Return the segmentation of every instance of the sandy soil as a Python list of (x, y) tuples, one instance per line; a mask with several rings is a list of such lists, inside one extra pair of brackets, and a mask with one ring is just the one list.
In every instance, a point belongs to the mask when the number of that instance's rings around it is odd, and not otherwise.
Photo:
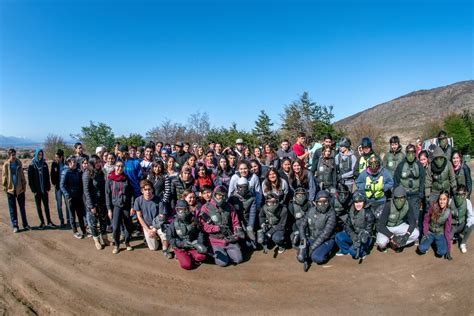
[[(221, 268), (211, 264), (204, 264), (194, 271), (183, 271), (175, 260), (168, 260), (159, 252), (150, 252), (139, 239), (131, 243), (137, 248), (132, 252), (123, 251), (113, 256), (111, 246), (99, 252), (95, 249), (92, 239), (76, 240), (70, 231), (62, 230), (29, 231), (13, 234), (10, 225), (6, 197), (3, 192), (0, 196), (0, 314), (12, 315), (23, 314), (185, 314), (209, 313), (216, 314), (341, 314), (363, 315), (372, 314), (398, 315), (433, 314), (474, 315), (474, 243), (470, 240), (467, 254), (461, 254), (457, 247), (453, 246), (453, 261), (435, 258), (432, 251), (421, 257), (415, 254), (415, 247), (409, 248), (402, 253), (380, 253), (376, 250), (360, 265), (349, 257), (334, 257), (324, 266), (313, 265), (308, 273), (304, 273), (302, 266), (295, 260), (295, 252), (290, 250), (274, 259), (272, 254), (254, 253), (249, 260), (240, 265)], [(39, 225), (31, 193), (27, 192), (27, 210), (30, 226)], [(54, 221), (58, 223), (54, 199), (51, 194), (50, 201)]]

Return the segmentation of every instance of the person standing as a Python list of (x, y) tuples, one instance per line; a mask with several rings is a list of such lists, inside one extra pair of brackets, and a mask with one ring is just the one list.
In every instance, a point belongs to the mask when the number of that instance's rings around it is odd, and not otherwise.
[(2, 189), (6, 192), (7, 196), (10, 216), (11, 223), (14, 233), (19, 232), (19, 227), (17, 213), (17, 201), (19, 206), (23, 227), (26, 231), (31, 229), (28, 224), (25, 207), (25, 202), (26, 180), (24, 175), (21, 161), (16, 158), (16, 150), (12, 148), (7, 151), (8, 159), (4, 164), (2, 170)]
[(398, 165), (403, 161), (404, 161), (405, 156), (402, 151), (402, 147), (400, 144), (400, 140), (398, 136), (392, 136), (389, 141), (390, 145), (390, 149), (388, 153), (386, 153), (383, 159), (383, 165), (385, 168), (390, 174), (393, 177)]
[[(58, 215), (60, 222), (60, 228), (65, 228), (65, 219), (63, 215), (62, 207), (62, 203), (64, 195), (63, 194), (60, 187), (60, 178), (63, 171), (66, 166), (64, 156), (64, 152), (62, 149), (58, 149), (55, 155), (55, 158), (51, 165), (51, 172), (50, 176), (51, 178), (51, 182), (55, 188), (55, 197)], [(68, 205), (69, 204), (65, 203), (66, 213), (66, 224), (69, 228), (71, 224), (71, 217)]]
[(352, 192), (355, 181), (354, 174), (356, 166), (357, 159), (350, 147), (351, 147), (351, 143), (350, 139), (346, 138), (342, 138), (339, 142), (339, 153), (337, 153), (335, 157), (335, 161), (337, 176), (338, 181), (348, 186)]
[(32, 161), (28, 168), (28, 180), (29, 186), (31, 190), (34, 195), (35, 202), (40, 223), (39, 229), (45, 229), (45, 218), (44, 220), (41, 204), (43, 203), (47, 224), (51, 229), (57, 226), (51, 221), (49, 205), (49, 197), (48, 195), (51, 188), (50, 178), (49, 174), (49, 170), (44, 157), (44, 153), (43, 149), (38, 148)]
[(292, 145), (291, 150), (295, 153), (296, 157), (297, 158), (303, 161), (308, 158), (309, 154), (309, 152), (305, 150), (305, 148), (306, 134), (303, 132), (299, 132), (298, 135), (296, 142)]

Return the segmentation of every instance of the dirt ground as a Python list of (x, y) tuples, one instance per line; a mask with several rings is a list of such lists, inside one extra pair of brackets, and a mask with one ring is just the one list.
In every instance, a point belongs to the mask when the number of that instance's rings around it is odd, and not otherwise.
[[(95, 249), (92, 239), (76, 240), (68, 230), (35, 230), (13, 234), (10, 225), (6, 195), (2, 193), (0, 197), (0, 315), (30, 314), (87, 315), (110, 314), (252, 314), (285, 314), (318, 315), (322, 314), (365, 315), (381, 314), (390, 315), (443, 315), (474, 315), (474, 241), (469, 240), (467, 254), (461, 254), (457, 246), (452, 246), (453, 261), (435, 258), (432, 251), (421, 257), (415, 254), (415, 247), (408, 248), (402, 253), (380, 253), (374, 250), (361, 265), (348, 256), (332, 258), (325, 266), (313, 265), (308, 273), (304, 273), (302, 265), (297, 262), (294, 250), (289, 250), (275, 258), (270, 254), (254, 253), (250, 259), (240, 265), (221, 268), (211, 264), (204, 264), (195, 270), (187, 271), (181, 269), (176, 260), (168, 260), (160, 252), (150, 252), (140, 240), (131, 241), (136, 250), (129, 252), (123, 251), (113, 256), (111, 246), (99, 251)], [(40, 225), (29, 188), (27, 198), (27, 214), (31, 226)], [(55, 201), (51, 194), (50, 201), (53, 222), (58, 223)]]

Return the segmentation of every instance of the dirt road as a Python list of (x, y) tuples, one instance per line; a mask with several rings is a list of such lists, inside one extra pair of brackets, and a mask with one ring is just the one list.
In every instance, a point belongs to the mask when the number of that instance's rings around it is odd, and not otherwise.
[[(150, 252), (138, 239), (131, 243), (137, 248), (132, 252), (125, 251), (113, 256), (111, 246), (101, 251), (95, 249), (92, 239), (76, 240), (70, 231), (59, 230), (31, 231), (13, 234), (9, 222), (6, 196), (3, 192), (0, 196), (0, 314), (75, 314), (79, 315), (116, 314), (270, 314), (327, 314), (362, 315), (373, 314), (398, 315), (431, 314), (474, 315), (474, 243), (470, 240), (467, 254), (462, 255), (454, 245), (452, 262), (435, 258), (432, 251), (421, 257), (415, 254), (415, 247), (410, 248), (399, 254), (392, 252), (384, 254), (374, 250), (361, 265), (347, 256), (332, 258), (327, 265), (319, 266), (313, 265), (308, 273), (304, 273), (302, 266), (296, 261), (294, 251), (289, 250), (275, 259), (269, 254), (256, 253), (241, 265), (222, 268), (207, 263), (192, 271), (183, 271), (175, 260), (167, 260), (160, 252)], [(27, 193), (27, 212), (31, 226), (39, 225), (31, 193)], [(54, 221), (58, 223), (54, 199), (51, 195), (50, 201)]]

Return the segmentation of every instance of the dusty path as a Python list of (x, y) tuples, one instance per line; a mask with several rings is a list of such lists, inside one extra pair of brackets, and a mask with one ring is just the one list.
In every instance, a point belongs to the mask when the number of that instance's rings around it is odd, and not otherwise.
[[(346, 314), (366, 315), (382, 313), (390, 315), (409, 314), (429, 314), (474, 315), (474, 243), (470, 240), (467, 254), (462, 255), (454, 245), (452, 262), (435, 258), (432, 252), (422, 257), (416, 256), (414, 246), (399, 254), (391, 252), (384, 254), (374, 251), (361, 266), (349, 257), (335, 257), (325, 266), (314, 266), (305, 274), (291, 249), (275, 259), (269, 254), (255, 253), (250, 260), (238, 266), (220, 268), (206, 263), (194, 271), (182, 271), (176, 261), (165, 259), (160, 252), (153, 253), (140, 246), (132, 252), (122, 252), (118, 255), (112, 255), (110, 246), (101, 251), (95, 250), (92, 239), (76, 240), (69, 231), (58, 230), (32, 231), (13, 234), (10, 228), (6, 195), (0, 193), (0, 314), (129, 314), (187, 314), (191, 313), (234, 314)], [(27, 193), (28, 218), (32, 226), (39, 225), (31, 193)], [(54, 200), (51, 195), (53, 220), (58, 223)], [(137, 246), (142, 243), (136, 239), (131, 245)]]

